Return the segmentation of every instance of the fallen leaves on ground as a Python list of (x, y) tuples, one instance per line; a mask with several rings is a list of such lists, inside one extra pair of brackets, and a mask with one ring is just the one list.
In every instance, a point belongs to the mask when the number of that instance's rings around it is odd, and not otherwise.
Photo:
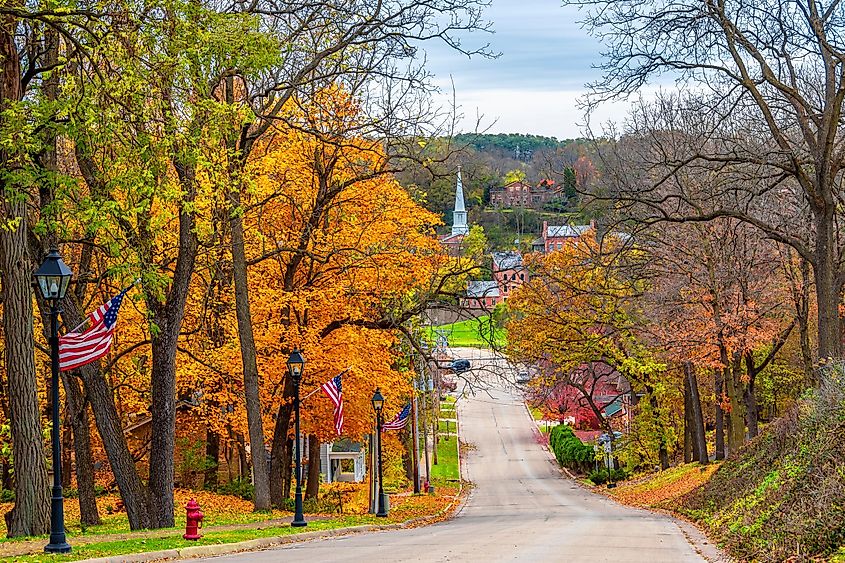
[(635, 506), (648, 507), (667, 507), (676, 499), (686, 494), (708, 481), (720, 464), (712, 463), (706, 466), (702, 466), (697, 463), (683, 465), (661, 472), (648, 475), (630, 482), (623, 483), (613, 489), (606, 489), (608, 494), (622, 503)]

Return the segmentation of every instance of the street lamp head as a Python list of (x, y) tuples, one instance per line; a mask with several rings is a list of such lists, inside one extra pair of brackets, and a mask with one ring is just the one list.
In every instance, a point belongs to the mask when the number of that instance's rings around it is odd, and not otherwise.
[(73, 274), (72, 270), (63, 262), (61, 256), (56, 248), (52, 248), (48, 254), (45, 260), (34, 274), (37, 283), (42, 296), (46, 300), (56, 300), (63, 299), (66, 293), (71, 278)]
[(299, 385), (306, 361), (298, 349), (294, 349), (289, 356), (287, 363), (287, 367), (295, 385)]
[(379, 388), (377, 388), (372, 398), (372, 404), (374, 410), (377, 414), (381, 412), (384, 402), (384, 398), (381, 394)]

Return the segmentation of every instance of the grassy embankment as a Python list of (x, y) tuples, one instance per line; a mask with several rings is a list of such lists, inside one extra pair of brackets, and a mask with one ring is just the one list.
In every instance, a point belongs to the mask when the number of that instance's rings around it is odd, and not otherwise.
[(446, 333), (449, 347), (466, 347), (487, 348), (493, 346), (497, 348), (504, 347), (507, 343), (506, 329), (494, 326), (489, 316), (483, 316), (476, 319), (471, 319), (460, 321), (450, 324), (427, 328), (430, 341), (435, 342), (437, 333)]
[(696, 463), (683, 465), (621, 484), (607, 493), (627, 504), (671, 510), (695, 521), (734, 558), (741, 561), (827, 560), (845, 562), (845, 444), (845, 376), (834, 373), (820, 389), (804, 397), (785, 415), (767, 426), (765, 431), (730, 460), (704, 467)]

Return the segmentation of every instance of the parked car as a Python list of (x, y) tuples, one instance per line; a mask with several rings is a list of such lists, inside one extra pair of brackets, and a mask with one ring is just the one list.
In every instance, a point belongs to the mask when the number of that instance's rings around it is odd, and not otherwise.
[(456, 373), (461, 373), (470, 369), (471, 365), (468, 359), (458, 359), (451, 362), (448, 367)]
[(516, 382), (522, 384), (529, 382), (531, 378), (529, 373), (526, 371), (522, 371), (517, 374), (516, 378)]

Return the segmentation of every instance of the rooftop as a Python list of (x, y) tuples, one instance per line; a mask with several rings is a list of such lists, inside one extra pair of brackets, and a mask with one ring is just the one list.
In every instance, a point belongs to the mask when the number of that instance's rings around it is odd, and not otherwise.
[(522, 256), (519, 252), (513, 251), (506, 251), (502, 252), (493, 252), (492, 254), (494, 269), (501, 271), (502, 270), (506, 270), (520, 268), (523, 266)]
[(499, 297), (499, 290), (497, 282), (492, 280), (486, 280), (484, 281), (470, 281), (467, 285), (467, 297), (473, 298), (492, 297)]
[(591, 228), (590, 225), (571, 225), (555, 226), (549, 225), (547, 228), (547, 237), (550, 238), (556, 237), (571, 238), (576, 238), (580, 236), (589, 229)]

